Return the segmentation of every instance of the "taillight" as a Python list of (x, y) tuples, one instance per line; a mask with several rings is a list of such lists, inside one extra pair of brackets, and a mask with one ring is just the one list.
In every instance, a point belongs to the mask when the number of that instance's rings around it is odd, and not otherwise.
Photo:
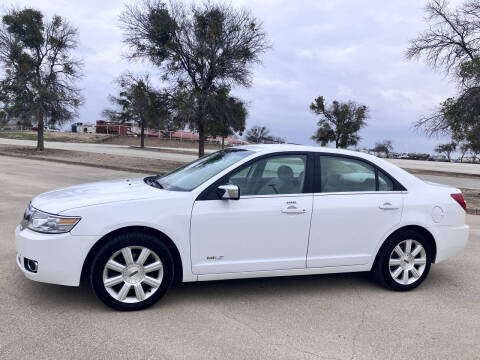
[(462, 193), (457, 193), (455, 194), (451, 194), (451, 196), (465, 211), (467, 206), (464, 197)]

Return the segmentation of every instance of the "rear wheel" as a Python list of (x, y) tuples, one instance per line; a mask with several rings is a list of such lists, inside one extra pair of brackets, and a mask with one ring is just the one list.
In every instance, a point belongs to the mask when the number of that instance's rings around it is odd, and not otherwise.
[(173, 277), (173, 260), (168, 248), (150, 234), (138, 233), (125, 233), (111, 239), (96, 255), (91, 265), (90, 279), (93, 290), (97, 297), (107, 305), (118, 310), (140, 310), (152, 305), (164, 295), (172, 283)]
[(393, 235), (388, 239), (379, 252), (373, 271), (378, 281), (383, 285), (394, 290), (401, 291), (407, 291), (416, 287), (422, 283), (428, 274), (432, 260), (432, 251), (430, 245), (422, 235), (414, 231), (406, 230)]

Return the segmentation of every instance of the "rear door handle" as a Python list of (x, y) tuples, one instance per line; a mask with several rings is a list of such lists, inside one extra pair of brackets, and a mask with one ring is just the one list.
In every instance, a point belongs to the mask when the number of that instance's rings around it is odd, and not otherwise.
[(306, 213), (306, 209), (300, 209), (293, 205), (290, 205), (281, 210), (282, 213), (289, 214), (301, 214)]
[(400, 208), (399, 205), (393, 204), (389, 202), (386, 202), (378, 207), (383, 210), (396, 210)]

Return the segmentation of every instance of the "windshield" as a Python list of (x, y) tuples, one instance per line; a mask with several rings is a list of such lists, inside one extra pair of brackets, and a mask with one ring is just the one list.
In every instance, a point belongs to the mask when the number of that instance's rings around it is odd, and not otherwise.
[(225, 149), (201, 158), (162, 177), (155, 181), (165, 189), (177, 191), (190, 191), (192, 190), (220, 172), (253, 153), (253, 151), (238, 149)]

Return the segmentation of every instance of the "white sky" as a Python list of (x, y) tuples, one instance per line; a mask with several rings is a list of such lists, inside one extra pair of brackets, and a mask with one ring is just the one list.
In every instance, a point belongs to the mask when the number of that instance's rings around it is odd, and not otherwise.
[[(316, 130), (316, 118), (309, 110), (309, 105), (316, 96), (323, 95), (329, 103), (335, 99), (344, 101), (353, 100), (370, 107), (370, 117), (367, 127), (361, 131), (361, 147), (370, 147), (378, 140), (393, 139), (395, 151), (417, 151), (430, 152), (442, 139), (428, 139), (412, 130), (411, 124), (423, 114), (428, 114), (443, 100), (456, 94), (453, 82), (419, 62), (405, 61), (404, 54), (409, 41), (425, 28), (423, 17), (424, 0), (304, 0), (234, 0), (235, 5), (247, 7), (263, 22), (273, 46), (263, 57), (263, 64), (255, 68), (253, 87), (246, 89), (234, 89), (235, 93), (248, 103), (249, 111), (247, 126), (265, 125), (272, 129), (272, 134), (296, 143), (311, 143), (310, 137)], [(101, 118), (101, 111), (108, 105), (107, 96), (116, 92), (113, 80), (126, 70), (150, 71), (154, 77), (159, 75), (152, 66), (127, 63), (122, 56), (124, 52), (118, 18), (125, 5), (123, 1), (105, 0), (86, 0), (82, 1), (52, 0), (18, 1), (11, 3), (19, 7), (30, 6), (38, 9), (50, 16), (55, 13), (67, 18), (80, 31), (80, 45), (78, 52), (84, 61), (84, 78), (79, 82), (86, 100), (80, 111), (80, 121), (91, 122)]]

